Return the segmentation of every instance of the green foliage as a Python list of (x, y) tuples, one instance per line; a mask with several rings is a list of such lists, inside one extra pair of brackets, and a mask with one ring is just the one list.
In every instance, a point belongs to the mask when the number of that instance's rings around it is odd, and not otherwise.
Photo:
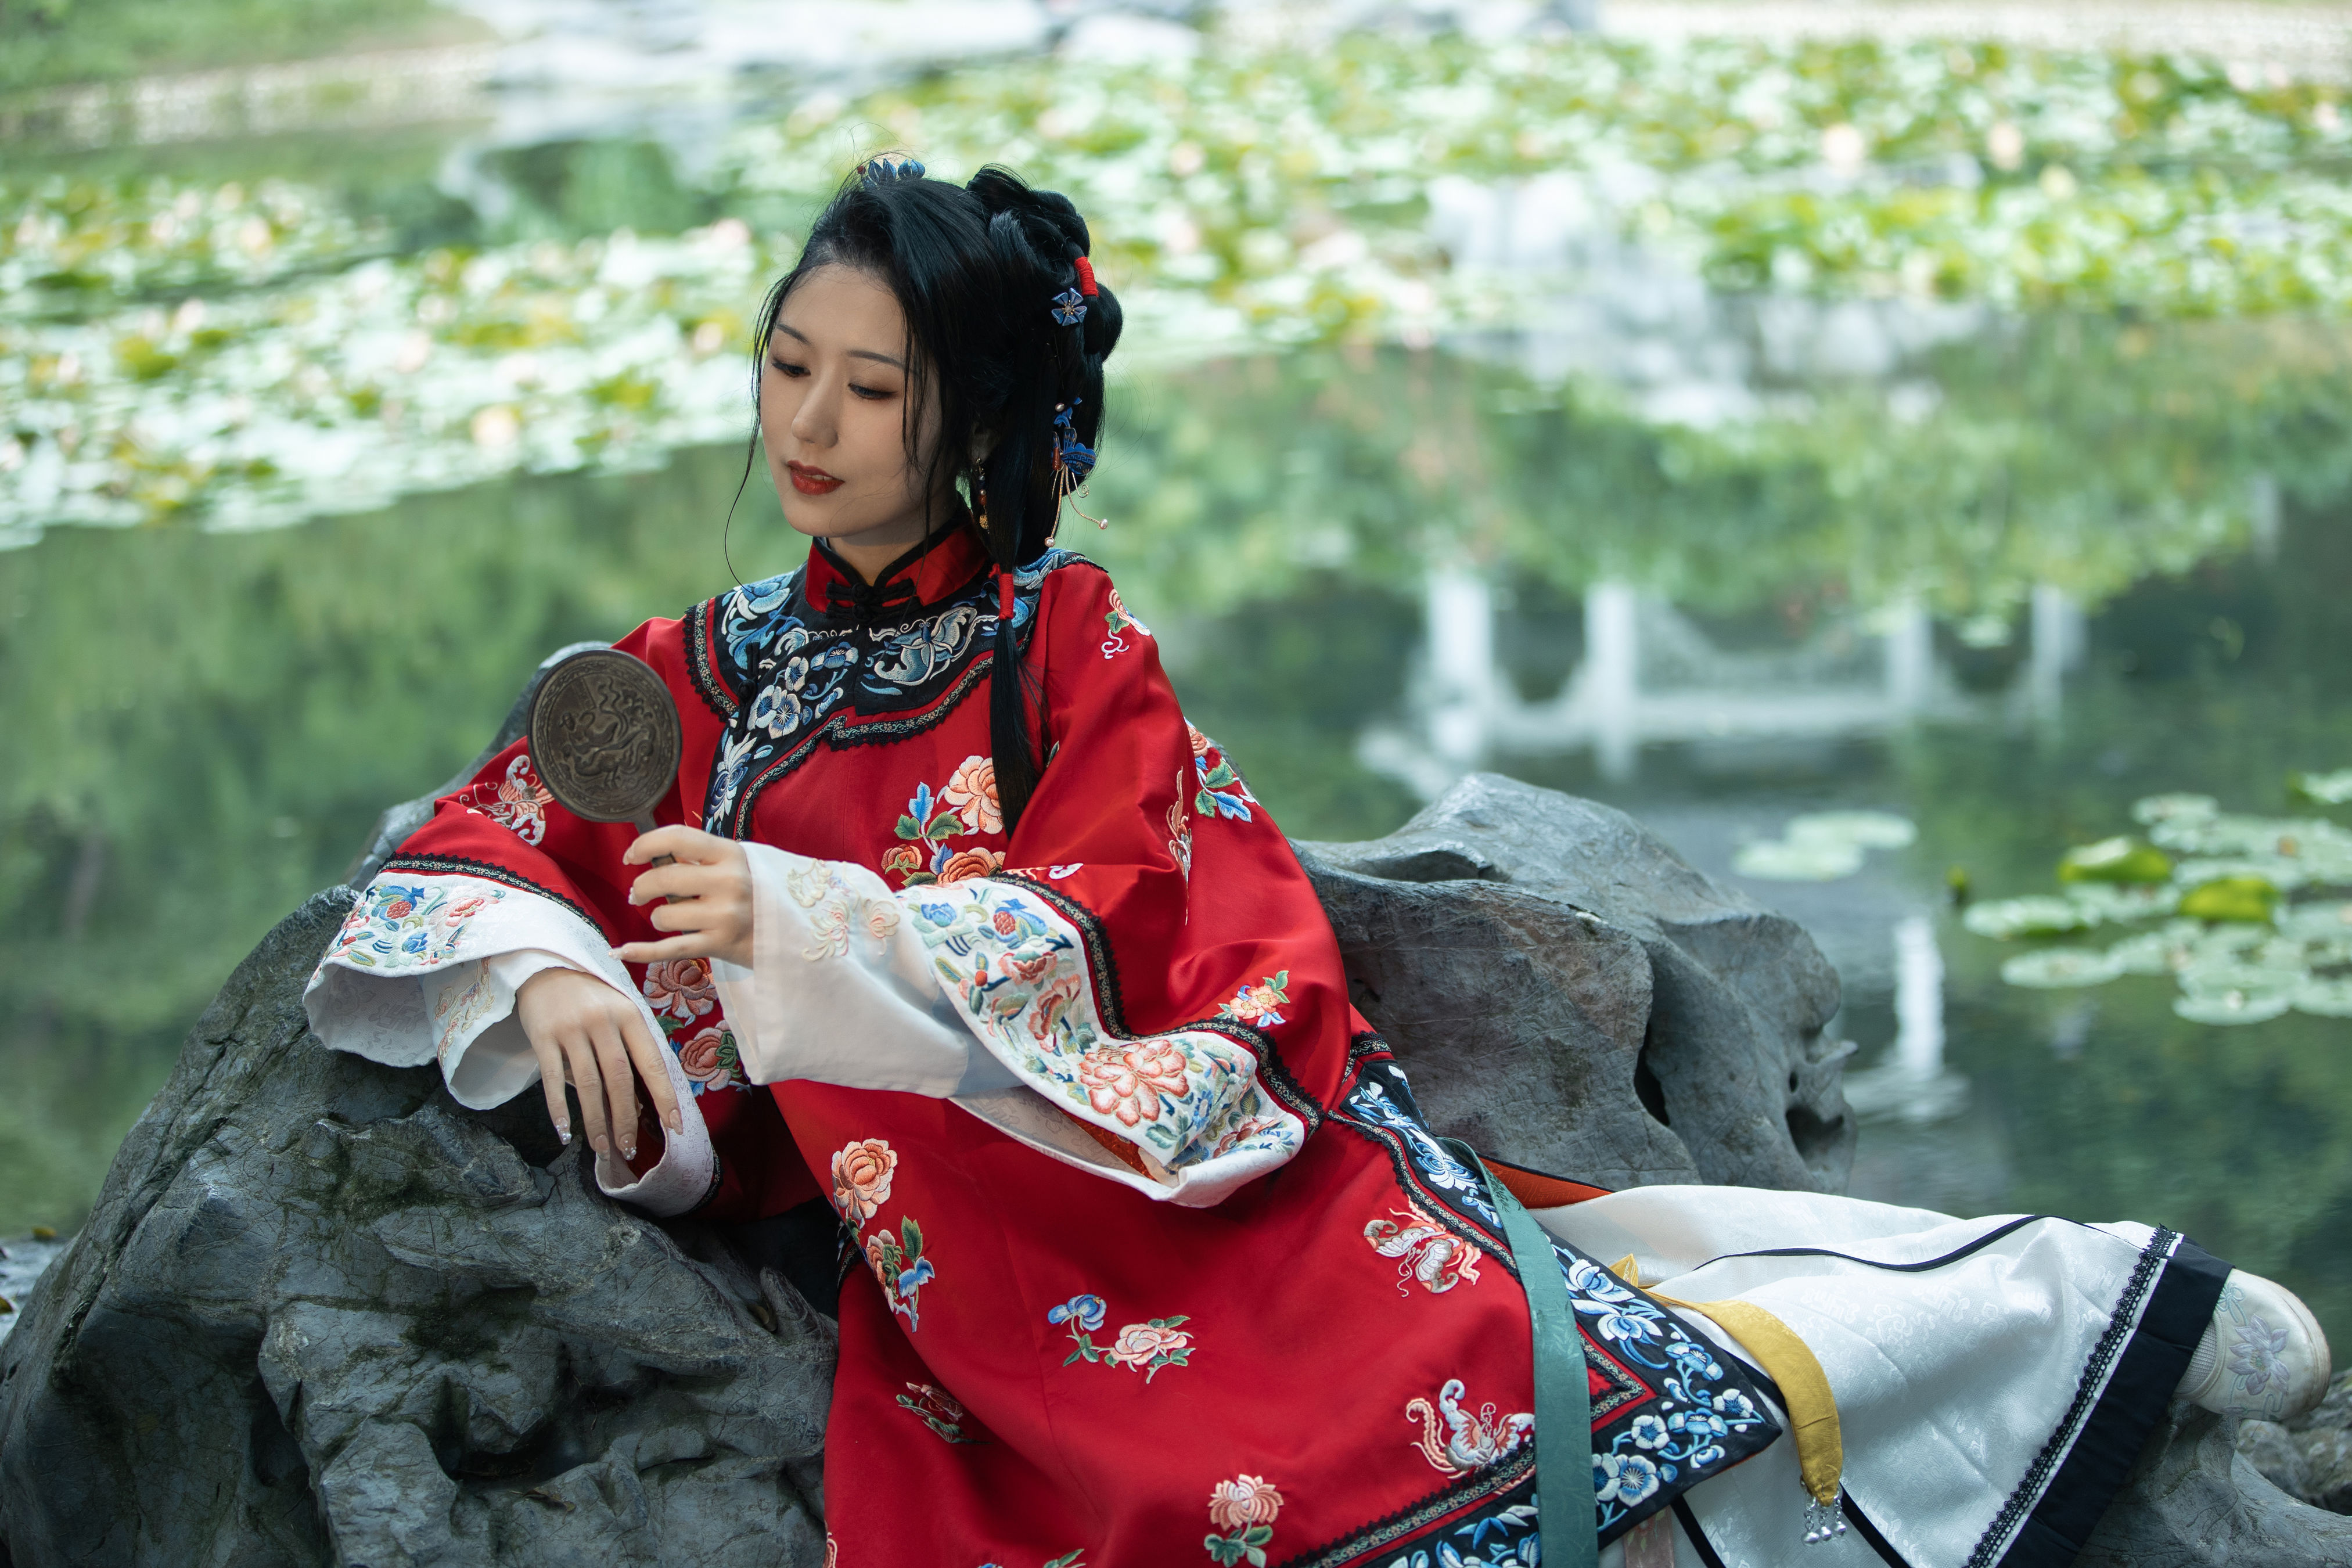
[(451, 21), (429, 0), (13, 0), (0, 7), (0, 90), (69, 83), (114, 80), (139, 75), (303, 58), (352, 48), (429, 40), (452, 30)]

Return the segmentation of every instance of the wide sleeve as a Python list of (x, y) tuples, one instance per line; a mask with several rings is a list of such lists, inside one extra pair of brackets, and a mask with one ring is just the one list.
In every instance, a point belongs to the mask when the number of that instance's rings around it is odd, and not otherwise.
[(1042, 668), (1047, 758), (1037, 790), (1016, 826), (1003, 868), (961, 880), (918, 882), (897, 896), (961, 1020), (1019, 1088), (960, 1095), (959, 1103), (1031, 1145), (1170, 1202), (1207, 1206), (1297, 1155), (1340, 1081), (1356, 1024), (1329, 922), (1286, 840), (1216, 747), (1185, 721), (1148, 630), (1128, 614), (1106, 574), (1082, 562), (1046, 577), (1028, 662)]
[[(597, 1179), (608, 1194), (660, 1215), (701, 1209), (716, 1217), (755, 1217), (816, 1194), (769, 1096), (750, 1092), (710, 977), (701, 964), (660, 964), (638, 973), (614, 955), (614, 943), (657, 935), (641, 911), (628, 905), (623, 853), (635, 834), (629, 825), (586, 823), (554, 803), (539, 781), (523, 741), (492, 756), (469, 781), (436, 800), (434, 814), (364, 889), (310, 982), (303, 999), (313, 1031), (324, 1044), (394, 1066), (438, 1065), (454, 1099), (474, 1109), (498, 1105), (538, 1083), (540, 1069), (513, 1011), (518, 990), (541, 969), (561, 965), (597, 977), (631, 1000), (654, 1039), (667, 1042), (664, 1063), (683, 1113), (684, 1133), (646, 1137), (635, 1170), (610, 1153), (597, 1157)], [(653, 621), (619, 645), (669, 674), (682, 669), (680, 622)], [(659, 821), (683, 820), (676, 792), (655, 813)]]

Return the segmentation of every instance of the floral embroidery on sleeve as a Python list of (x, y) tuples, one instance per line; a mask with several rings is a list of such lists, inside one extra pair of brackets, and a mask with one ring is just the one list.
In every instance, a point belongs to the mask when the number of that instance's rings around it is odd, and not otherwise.
[(1163, 1366), (1189, 1366), (1189, 1356), (1195, 1347), (1193, 1333), (1181, 1329), (1191, 1319), (1181, 1314), (1125, 1325), (1110, 1346), (1097, 1346), (1090, 1336), (1107, 1321), (1107, 1304), (1101, 1296), (1083, 1294), (1049, 1310), (1045, 1317), (1050, 1324), (1067, 1325), (1066, 1332), (1076, 1347), (1063, 1362), (1065, 1367), (1080, 1361), (1143, 1371), (1148, 1384)]
[(903, 842), (885, 854), (880, 868), (885, 874), (898, 873), (902, 887), (960, 881), (991, 875), (1003, 866), (1003, 854), (979, 846), (952, 849), (946, 840), (959, 837), (1003, 832), (1003, 820), (992, 760), (976, 753), (959, 764), (946, 785), (935, 793), (929, 784), (919, 783), (897, 825), (896, 837)]
[(371, 883), (342, 926), (329, 959), (360, 967), (409, 969), (435, 967), (448, 961), (476, 914), (505, 898), (505, 889), (489, 883), (469, 881), (457, 890), (439, 879), (407, 884), (381, 878)]
[(998, 1057), (1051, 1100), (1110, 1131), (1131, 1137), (1167, 1166), (1234, 1154), (1286, 1159), (1305, 1142), (1305, 1125), (1270, 1101), (1258, 1080), (1258, 1060), (1232, 1018), (1221, 1017), (1147, 1037), (1128, 1037), (1107, 1031), (1096, 1005), (1080, 936), (1058, 910), (1017, 881), (992, 879), (943, 887), (909, 901), (914, 927), (933, 956), (947, 994), (971, 1019)]
[(1213, 1528), (1226, 1533), (1208, 1535), (1203, 1544), (1210, 1557), (1223, 1568), (1230, 1568), (1245, 1561), (1254, 1568), (1264, 1568), (1273, 1533), (1272, 1526), (1286, 1501), (1277, 1489), (1263, 1478), (1245, 1474), (1215, 1484), (1207, 1508)]
[(542, 842), (546, 827), (544, 809), (553, 799), (536, 776), (528, 752), (518, 754), (509, 763), (501, 781), (478, 783), (456, 797), (467, 810), (488, 817), (515, 833), (525, 843), (535, 847)]
[(833, 862), (810, 859), (793, 868), (783, 877), (787, 894), (809, 912), (812, 941), (801, 956), (811, 961), (845, 957), (852, 935), (860, 932), (878, 943), (887, 944), (898, 931), (900, 916), (895, 900), (873, 900), (847, 885)]

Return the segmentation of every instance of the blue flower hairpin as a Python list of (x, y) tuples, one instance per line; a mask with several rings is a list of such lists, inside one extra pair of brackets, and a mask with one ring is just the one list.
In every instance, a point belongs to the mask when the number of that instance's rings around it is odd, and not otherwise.
[(1053, 424), (1055, 446), (1054, 465), (1064, 493), (1076, 489), (1086, 481), (1097, 461), (1096, 450), (1082, 442), (1075, 433), (1074, 404), (1058, 405)]
[(1070, 288), (1055, 296), (1052, 301), (1052, 311), (1055, 321), (1064, 327), (1078, 325), (1085, 318), (1088, 310), (1084, 297), (1076, 288)]
[(866, 184), (879, 184), (922, 178), (927, 172), (924, 164), (910, 156), (898, 153), (883, 153), (867, 160), (859, 165), (857, 173)]

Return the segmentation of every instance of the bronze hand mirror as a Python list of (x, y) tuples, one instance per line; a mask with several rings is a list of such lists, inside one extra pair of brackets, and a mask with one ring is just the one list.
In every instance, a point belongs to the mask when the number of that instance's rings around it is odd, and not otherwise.
[[(677, 782), (682, 750), (680, 721), (673, 697), (659, 675), (643, 660), (614, 647), (585, 649), (558, 661), (542, 679), (531, 703), (528, 725), (529, 751), (541, 782), (556, 802), (584, 820), (630, 823), (641, 833), (654, 829), (653, 810)], [(653, 863), (668, 864), (667, 855)]]

